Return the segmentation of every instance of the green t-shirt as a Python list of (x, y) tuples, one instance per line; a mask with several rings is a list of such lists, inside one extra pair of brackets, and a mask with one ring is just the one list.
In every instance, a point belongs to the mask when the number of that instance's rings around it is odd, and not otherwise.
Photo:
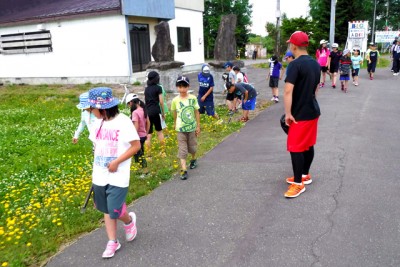
[(177, 111), (176, 127), (176, 131), (181, 132), (192, 132), (196, 130), (197, 125), (196, 121), (195, 110), (198, 110), (200, 108), (197, 99), (194, 95), (189, 94), (187, 98), (183, 99), (178, 95), (172, 100), (171, 107), (171, 111)]
[[(168, 107), (167, 100), (167, 96), (166, 92), (163, 87), (162, 84), (158, 84), (162, 89), (162, 95), (164, 106), (164, 114), (167, 114), (169, 112)], [(161, 104), (160, 107), (161, 109)]]

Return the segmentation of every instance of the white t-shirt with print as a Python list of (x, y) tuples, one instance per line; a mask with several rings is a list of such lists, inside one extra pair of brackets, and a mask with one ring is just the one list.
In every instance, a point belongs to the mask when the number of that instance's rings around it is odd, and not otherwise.
[(118, 114), (115, 118), (109, 121), (104, 121), (100, 120), (95, 126), (89, 137), (95, 146), (92, 179), (93, 184), (100, 186), (111, 185), (121, 187), (129, 187), (131, 158), (119, 164), (117, 171), (112, 173), (108, 171), (108, 163), (117, 158), (127, 150), (131, 146), (129, 142), (140, 139), (137, 132), (130, 118), (123, 114)]

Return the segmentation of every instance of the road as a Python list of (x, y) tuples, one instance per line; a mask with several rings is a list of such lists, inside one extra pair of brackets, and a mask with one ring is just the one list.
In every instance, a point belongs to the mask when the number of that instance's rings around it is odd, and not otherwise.
[[(275, 104), (247, 123), (241, 131), (232, 135), (199, 160), (198, 168), (190, 171), (190, 178), (185, 182), (176, 177), (131, 205), (128, 209), (136, 212), (138, 219), (138, 236), (131, 244), (124, 241), (121, 226), (118, 231), (123, 246), (112, 259), (102, 260), (101, 255), (107, 241), (104, 229), (99, 229), (79, 239), (51, 260), (46, 266), (276, 266), (400, 266), (400, 224), (399, 191), (400, 127), (398, 122), (400, 97), (399, 77), (392, 76), (388, 69), (378, 69), (374, 81), (367, 80), (366, 70), (362, 70), (359, 87), (350, 86), (348, 94), (328, 87), (320, 90), (318, 98), (322, 111), (314, 160), (311, 170), (313, 181), (302, 195), (294, 199), (287, 199), (282, 196), (287, 188), (284, 178), (292, 175), (290, 157), (285, 148), (286, 137), (280, 128), (278, 120), (283, 111), (283, 103)], [(248, 75), (269, 98), (270, 92), (264, 80), (264, 71), (254, 70)]]

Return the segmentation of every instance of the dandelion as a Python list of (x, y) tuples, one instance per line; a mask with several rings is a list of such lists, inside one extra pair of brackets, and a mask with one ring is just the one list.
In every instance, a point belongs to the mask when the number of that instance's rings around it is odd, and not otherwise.
[(4, 267), (8, 266), (8, 262), (3, 262), (1, 266)]
[(29, 247), (33, 244), (29, 242), (25, 245), (28, 247)]

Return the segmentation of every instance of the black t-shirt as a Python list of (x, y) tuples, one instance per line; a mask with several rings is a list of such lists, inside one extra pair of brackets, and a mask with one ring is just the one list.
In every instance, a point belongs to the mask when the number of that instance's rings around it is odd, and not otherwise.
[(235, 90), (234, 93), (239, 96), (243, 96), (244, 97), (245, 92), (248, 91), (248, 100), (252, 99), (257, 96), (257, 93), (255, 89), (251, 84), (245, 83), (237, 83), (233, 86), (235, 86)]
[(331, 51), (329, 56), (331, 59), (330, 65), (333, 66), (337, 66), (339, 65), (339, 61), (342, 55), (342, 52), (338, 51), (334, 52), (335, 51)]
[(290, 83), (294, 85), (293, 91), (291, 112), (294, 118), (299, 121), (312, 120), (320, 116), (320, 109), (315, 96), (316, 89), (320, 81), (320, 67), (319, 63), (308, 55), (303, 55), (293, 60), (289, 65), (291, 66), (287, 70), (287, 76), (284, 82)]
[(162, 94), (162, 88), (158, 85), (151, 85), (147, 87), (146, 87), (144, 92), (146, 109), (148, 115), (154, 115), (161, 114), (160, 104), (159, 99), (159, 95)]

